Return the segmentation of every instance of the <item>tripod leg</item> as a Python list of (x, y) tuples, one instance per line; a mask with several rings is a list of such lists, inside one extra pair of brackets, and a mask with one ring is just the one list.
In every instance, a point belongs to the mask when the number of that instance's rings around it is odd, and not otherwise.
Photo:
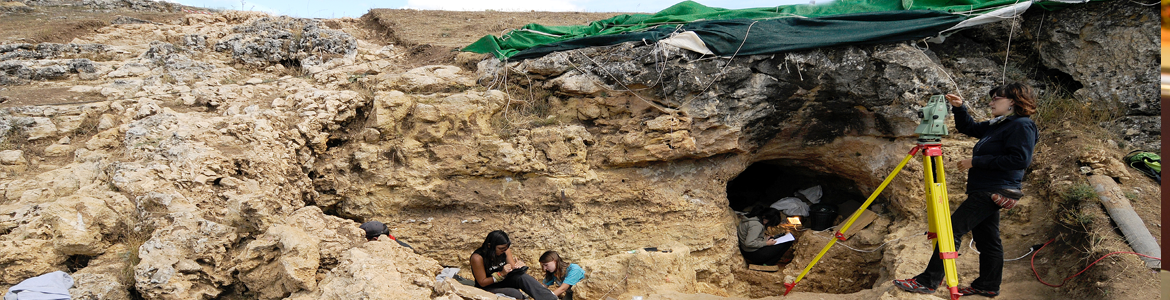
[(959, 299), (958, 288), (957, 269), (955, 261), (957, 257), (950, 217), (949, 200), (945, 183), (945, 173), (941, 156), (924, 156), (924, 173), (927, 187), (928, 217), (933, 225), (932, 228), (935, 234), (935, 244), (938, 248), (940, 257), (942, 259), (945, 273), (945, 280), (950, 290), (951, 299)]
[(881, 192), (904, 167), (917, 152), (920, 148), (915, 146), (911, 151), (884, 180), (861, 207), (854, 213), (841, 229), (838, 230), (836, 239), (831, 239), (796, 278), (793, 283), (783, 283), (786, 287), (784, 295), (788, 294), (816, 264), (829, 249), (839, 240), (844, 240), (842, 233), (847, 230), (858, 217), (874, 200)]

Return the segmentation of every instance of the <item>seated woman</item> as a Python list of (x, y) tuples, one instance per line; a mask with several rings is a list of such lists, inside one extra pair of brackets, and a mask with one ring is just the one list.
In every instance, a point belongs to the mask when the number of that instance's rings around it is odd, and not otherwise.
[(573, 299), (573, 294), (572, 287), (578, 284), (584, 278), (584, 271), (578, 264), (571, 264), (564, 262), (557, 252), (549, 250), (542, 254), (539, 260), (545, 273), (544, 284), (552, 290), (553, 294), (565, 300), (569, 300)]
[(524, 299), (528, 298), (518, 290), (521, 290), (537, 300), (556, 300), (557, 298), (553, 293), (534, 278), (526, 273), (528, 268), (523, 262), (516, 260), (510, 248), (511, 243), (505, 231), (497, 230), (489, 233), (480, 248), (476, 249), (470, 257), (470, 264), (474, 278), (475, 286), (496, 294), (501, 294), (518, 299)]
[(780, 224), (782, 218), (776, 209), (757, 205), (751, 212), (747, 214), (738, 227), (739, 246), (742, 254), (749, 263), (765, 265), (776, 265), (784, 254), (791, 247), (792, 242), (779, 243), (775, 240), (766, 236), (765, 231), (767, 227)]

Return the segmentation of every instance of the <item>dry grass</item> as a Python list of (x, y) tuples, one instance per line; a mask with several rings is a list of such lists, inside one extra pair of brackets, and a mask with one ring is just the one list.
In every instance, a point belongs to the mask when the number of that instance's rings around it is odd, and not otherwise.
[(1036, 114), (1031, 117), (1041, 130), (1076, 124), (1088, 125), (1096, 128), (1099, 123), (1113, 120), (1122, 115), (1123, 110), (1120, 103), (1088, 103), (1072, 98), (1071, 94), (1064, 90), (1057, 90), (1043, 95), (1037, 99), (1038, 108)]

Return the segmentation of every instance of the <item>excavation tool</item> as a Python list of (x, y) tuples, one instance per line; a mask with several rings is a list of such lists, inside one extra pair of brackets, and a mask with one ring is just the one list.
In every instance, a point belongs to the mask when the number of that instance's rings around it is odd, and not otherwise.
[(948, 134), (947, 128), (944, 122), (948, 111), (945, 97), (941, 95), (933, 95), (919, 113), (922, 120), (915, 132), (918, 136), (917, 143), (907, 155), (868, 198), (835, 233), (835, 239), (831, 239), (792, 283), (785, 283), (785, 296), (792, 290), (838, 240), (844, 241), (848, 238), (844, 234), (900, 171), (921, 149), (922, 153), (924, 181), (928, 215), (928, 236), (939, 250), (939, 254), (944, 263), (945, 281), (949, 288), (951, 299), (958, 299), (961, 295), (958, 291), (958, 281), (955, 259), (958, 255), (955, 244), (951, 225), (949, 203), (943, 165), (941, 137)]

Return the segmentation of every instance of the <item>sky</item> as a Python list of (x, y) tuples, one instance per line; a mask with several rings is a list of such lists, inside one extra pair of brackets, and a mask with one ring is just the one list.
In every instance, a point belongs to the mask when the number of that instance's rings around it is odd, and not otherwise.
[[(372, 8), (404, 8), (428, 10), (461, 10), (480, 11), (487, 10), (510, 11), (562, 11), (654, 13), (684, 0), (509, 0), (495, 1), (473, 0), (391, 0), (385, 1), (345, 0), (322, 1), (318, 0), (168, 0), (189, 6), (216, 9), (224, 9), (268, 12), (273, 14), (307, 18), (321, 18), (360, 17)], [(769, 7), (792, 4), (807, 4), (814, 0), (697, 0), (698, 2), (707, 6), (734, 9), (760, 7)], [(830, 0), (815, 0), (818, 3), (826, 3)]]

